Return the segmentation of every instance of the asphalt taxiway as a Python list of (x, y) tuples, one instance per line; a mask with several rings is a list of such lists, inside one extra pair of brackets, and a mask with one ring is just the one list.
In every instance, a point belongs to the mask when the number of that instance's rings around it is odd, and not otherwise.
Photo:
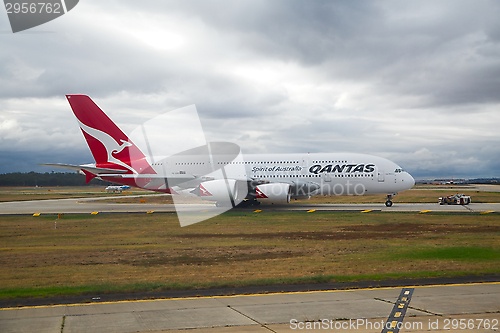
[[(146, 198), (156, 196), (162, 196), (163, 194), (120, 196), (112, 196), (96, 198), (79, 198), (44, 200), (0, 202), (0, 214), (36, 214), (82, 213), (83, 214), (95, 212), (105, 213), (148, 212), (159, 212), (172, 213), (176, 212), (175, 206), (171, 204), (133, 203), (122, 204), (110, 202), (109, 200), (124, 198), (141, 197)], [(313, 210), (332, 211), (373, 211), (396, 212), (429, 212), (433, 211), (446, 212), (477, 212), (481, 213), (492, 212), (500, 212), (500, 203), (472, 203), (468, 205), (440, 205), (436, 203), (400, 203), (396, 201), (392, 207), (386, 207), (383, 202), (371, 204), (324, 204), (292, 203), (284, 205), (262, 205), (254, 208), (270, 210), (282, 210), (305, 211)], [(500, 192), (500, 185), (474, 185), (472, 186), (450, 186), (449, 191), (461, 191)], [(213, 203), (199, 200), (195, 203), (187, 204), (181, 208), (185, 211), (197, 211), (213, 207)], [(430, 190), (436, 190), (435, 185), (428, 188), (420, 187), (415, 191)], [(252, 209), (252, 207), (247, 207), (246, 209)]]
[[(0, 331), (5, 332), (143, 332), (191, 329), (195, 332), (293, 332), (302, 330), (314, 332), (327, 331), (381, 332), (380, 326), (390, 314), (402, 288), (377, 288), (379, 289), (304, 292), (250, 295), (205, 297), (116, 302), (92, 304), (77, 304), (0, 309)], [(404, 321), (411, 332), (450, 331), (454, 324), (467, 326), (460, 331), (492, 331), (500, 329), (500, 282), (467, 284), (415, 287), (411, 301)], [(306, 328), (314, 323), (318, 323), (315, 330)]]
[[(132, 196), (111, 196), (113, 197), (91, 198), (52, 199), (46, 200), (14, 201), (10, 202), (0, 202), (0, 214), (32, 214), (36, 213), (47, 214), (72, 213), (81, 213), (104, 212), (108, 213), (123, 212), (145, 212), (149, 211), (166, 212), (175, 212), (175, 208), (173, 204), (161, 204), (133, 203), (121, 204), (104, 201), (110, 199), (130, 198)], [(195, 204), (192, 209), (196, 208)]]
[[(59, 199), (4, 202), (0, 203), (0, 215), (5, 214), (33, 214), (37, 213), (46, 214), (73, 213), (81, 213), (83, 214), (95, 212), (105, 213), (148, 212), (161, 212), (174, 213), (176, 210), (174, 204), (129, 203), (124, 204), (120, 203), (106, 202), (105, 199), (117, 199), (121, 197), (114, 196), (112, 197), (95, 198)], [(500, 212), (500, 203), (472, 203), (468, 205), (442, 205), (430, 203), (396, 203), (391, 207), (386, 207), (384, 203), (366, 204), (322, 204), (293, 203), (285, 205), (263, 205), (253, 208), (265, 210), (308, 211), (312, 210), (325, 211), (361, 211), (406, 212), (429, 212), (433, 211), (444, 212)], [(214, 203), (184, 204), (183, 210), (202, 210), (208, 207), (214, 207)], [(242, 208), (243, 209), (252, 209), (252, 207)]]

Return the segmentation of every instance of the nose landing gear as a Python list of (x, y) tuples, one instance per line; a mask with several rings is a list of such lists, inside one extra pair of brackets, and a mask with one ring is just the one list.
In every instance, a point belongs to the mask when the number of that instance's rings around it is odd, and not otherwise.
[(387, 198), (385, 203), (386, 207), (391, 207), (393, 204), (392, 200), (391, 200), (394, 194), (387, 194)]

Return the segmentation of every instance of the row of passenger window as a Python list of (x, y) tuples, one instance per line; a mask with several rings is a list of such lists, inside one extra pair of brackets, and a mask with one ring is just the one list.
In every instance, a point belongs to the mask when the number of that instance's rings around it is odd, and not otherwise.
[[(227, 164), (235, 165), (239, 165), (258, 164), (297, 164), (300, 162), (298, 161), (279, 161), (249, 162), (241, 162), (233, 161), (231, 162), (219, 162), (216, 164), (221, 165), (229, 165)], [(206, 163), (202, 162), (195, 163), (185, 162), (178, 162), (180, 163), (175, 163), (175, 165), (203, 165)], [(159, 165), (163, 163), (161, 163), (155, 163), (152, 165)], [(314, 162), (317, 163), (319, 162)]]
[(230, 162), (218, 162), (218, 164), (226, 165), (229, 164), (235, 165), (238, 164), (246, 164), (244, 165), (253, 164), (297, 164), (300, 162), (298, 161), (271, 161), (253, 162), (237, 162), (234, 161)]
[[(242, 164), (240, 165), (257, 164), (297, 164), (300, 162), (298, 161), (275, 161), (253, 162), (239, 162), (234, 161), (230, 162), (218, 162), (217, 164), (221, 165), (225, 165), (229, 164), (233, 165)], [(206, 163), (202, 162), (178, 162), (180, 163), (175, 163), (175, 165), (203, 165)], [(347, 161), (313, 161), (313, 163), (347, 163)], [(396, 169), (395, 171), (396, 173), (405, 171), (401, 169)], [(153, 165), (162, 165), (162, 163), (153, 163)]]
[[(295, 174), (279, 174), (277, 175), (258, 175), (253, 177), (258, 178), (309, 178), (314, 177), (312, 178), (317, 178), (321, 177), (321, 174), (311, 174), (307, 175)], [(373, 177), (373, 174), (349, 174), (345, 175), (341, 174), (332, 174), (331, 177), (338, 178), (364, 178)]]
[(206, 163), (202, 162), (195, 163), (191, 163), (185, 162), (187, 163), (175, 163), (175, 165), (203, 165)]

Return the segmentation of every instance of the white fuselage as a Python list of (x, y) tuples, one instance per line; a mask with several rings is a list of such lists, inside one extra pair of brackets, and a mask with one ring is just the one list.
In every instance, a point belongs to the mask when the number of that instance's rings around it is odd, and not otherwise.
[[(318, 189), (312, 194), (333, 195), (358, 195), (384, 193), (391, 194), (412, 188), (415, 183), (413, 177), (392, 161), (383, 158), (370, 155), (349, 153), (316, 153), (312, 154), (247, 154), (235, 159), (231, 157), (226, 159), (221, 155), (211, 158), (205, 156), (183, 155), (173, 156), (156, 163), (151, 163), (156, 172), (165, 176), (189, 174), (201, 177), (211, 174), (208, 178), (215, 179), (222, 178), (222, 169), (225, 174), (225, 178), (230, 178), (243, 180), (247, 179), (267, 183), (287, 183), (291, 184), (312, 183), (316, 185)], [(190, 181), (181, 187), (187, 188), (191, 186)], [(193, 187), (200, 180), (198, 179), (192, 182)]]

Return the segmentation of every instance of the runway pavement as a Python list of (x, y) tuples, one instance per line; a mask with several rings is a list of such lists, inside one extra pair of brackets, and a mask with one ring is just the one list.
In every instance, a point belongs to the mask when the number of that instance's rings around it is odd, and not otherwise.
[[(5, 214), (32, 214), (36, 213), (47, 214), (72, 213), (89, 213), (96, 212), (105, 213), (128, 212), (175, 212), (175, 206), (172, 204), (161, 204), (133, 203), (121, 204), (101, 201), (107, 199), (118, 199), (117, 195), (112, 197), (94, 198), (64, 199), (5, 202), (0, 203), (0, 215)], [(416, 204), (394, 203), (393, 207), (386, 207), (383, 203), (369, 204), (301, 204), (292, 203), (285, 205), (260, 205), (257, 209), (268, 210), (307, 211), (312, 209), (324, 211), (365, 211), (402, 212), (424, 212), (428, 211), (451, 212), (500, 212), (500, 203), (472, 203), (466, 206), (456, 205), (443, 205), (426, 203)], [(213, 206), (213, 203), (203, 203), (201, 204), (183, 205), (183, 209), (201, 210), (208, 206)], [(252, 209), (252, 207), (248, 207), (240, 209)]]
[[(92, 198), (62, 199), (24, 201), (4, 202), (0, 203), (0, 214), (30, 214), (37, 213), (46, 214), (73, 213), (112, 212), (145, 212), (149, 211), (168, 212), (175, 212), (175, 208), (173, 204), (149, 204), (145, 203), (135, 204), (120, 204), (101, 201), (107, 199), (116, 199), (121, 197), (113, 196), (114, 197)], [(130, 196), (124, 196), (124, 198), (130, 198)]]
[[(18, 332), (143, 332), (192, 329), (196, 333), (214, 332), (294, 332), (299, 331), (318, 332), (323, 331), (382, 332), (380, 326), (387, 319), (402, 288), (381, 288), (379, 289), (306, 292), (256, 295), (209, 297), (158, 300), (132, 301), (109, 303), (50, 306), (0, 310), (0, 331), (5, 333)], [(411, 332), (453, 331), (453, 325), (465, 324), (465, 328), (457, 326), (454, 330), (474, 332), (498, 330), (500, 326), (500, 282), (492, 283), (415, 287), (404, 322)], [(316, 326), (316, 330), (305, 329)]]
[[(171, 204), (132, 203), (122, 204), (103, 201), (109, 199), (118, 199), (122, 197), (114, 195), (109, 197), (91, 198), (81, 198), (4, 202), (0, 202), (0, 214), (32, 214), (36, 213), (47, 214), (72, 213), (86, 213), (99, 212), (103, 213), (124, 212), (175, 212), (175, 206)], [(500, 203), (472, 203), (466, 206), (456, 205), (440, 205), (436, 203), (407, 204), (396, 201), (392, 207), (386, 207), (383, 202), (372, 204), (324, 204), (292, 203), (285, 205), (262, 205), (257, 208), (264, 210), (284, 210), (305, 211), (313, 209), (327, 211), (369, 211), (367, 210), (390, 212), (424, 212), (428, 211), (451, 212), (500, 212)], [(476, 185), (462, 187), (453, 185), (450, 189), (488, 192), (500, 192), (500, 185)], [(200, 201), (195, 204), (183, 205), (184, 211), (205, 209), (210, 206), (215, 206), (210, 202)], [(141, 197), (150, 197), (164, 194), (124, 196), (122, 198)], [(427, 190), (424, 186), (414, 190), (416, 191)], [(428, 190), (435, 190), (435, 187), (429, 187)], [(246, 209), (252, 209), (252, 207), (247, 207)]]

